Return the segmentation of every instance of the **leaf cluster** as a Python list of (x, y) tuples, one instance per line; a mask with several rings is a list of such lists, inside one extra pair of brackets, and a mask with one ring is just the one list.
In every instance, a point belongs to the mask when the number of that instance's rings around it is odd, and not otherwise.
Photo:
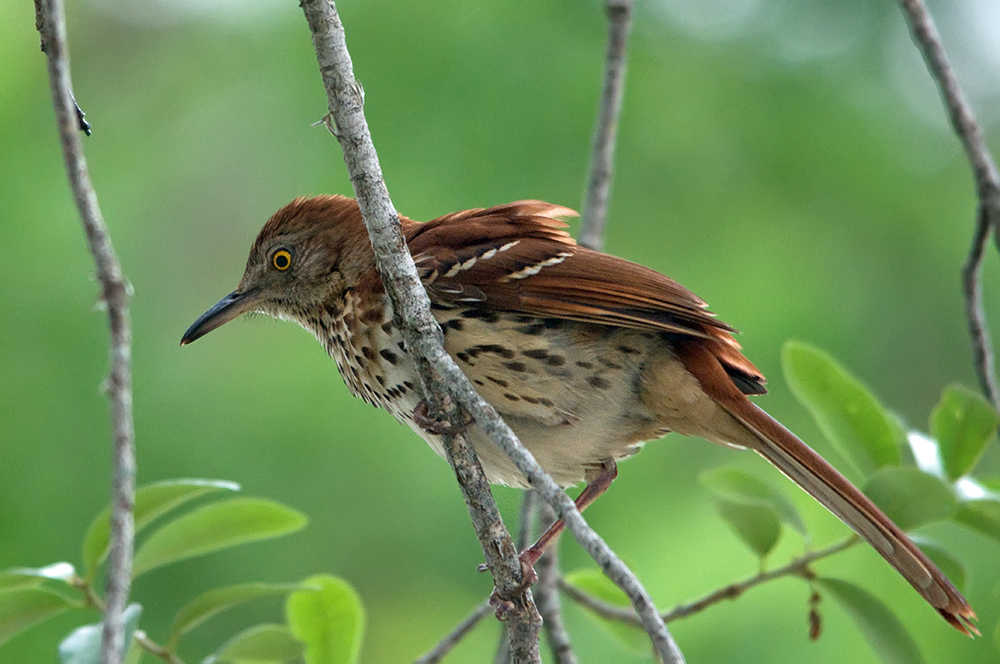
[[(783, 367), (792, 392), (809, 412), (833, 447), (864, 479), (861, 490), (904, 530), (911, 531), (931, 523), (954, 522), (1000, 542), (1000, 496), (972, 474), (998, 428), (1000, 416), (984, 398), (960, 385), (947, 386), (929, 418), (929, 434), (909, 429), (863, 384), (826, 353), (800, 342), (787, 342), (783, 350)], [(699, 480), (713, 495), (718, 512), (741, 542), (759, 558), (762, 572), (756, 577), (730, 587), (731, 593), (715, 593), (720, 598), (735, 597), (746, 589), (777, 575), (763, 571), (785, 528), (800, 535), (808, 551), (811, 547), (810, 533), (794, 503), (782, 489), (740, 468), (722, 467), (704, 473)], [(923, 662), (918, 646), (891, 609), (873, 594), (846, 580), (819, 576), (807, 564), (794, 561), (783, 569), (811, 584), (810, 619), (812, 637), (818, 638), (822, 627), (818, 607), (823, 592), (831, 597), (850, 615), (875, 652), (886, 662)], [(596, 570), (585, 569), (566, 574), (566, 582), (611, 606), (628, 607), (627, 597)], [(913, 536), (915, 543), (962, 589), (966, 576), (964, 564), (927, 536)], [(597, 619), (628, 649), (635, 646), (636, 628), (597, 615)], [(859, 539), (853, 535), (841, 545), (829, 549), (839, 553)]]
[[(132, 604), (125, 610), (127, 664), (137, 664), (148, 653), (172, 664), (183, 664), (177, 650), (187, 634), (223, 611), (261, 597), (287, 595), (284, 624), (261, 624), (250, 626), (229, 637), (203, 659), (204, 664), (228, 662), (331, 664), (352, 664), (358, 660), (365, 617), (360, 598), (350, 585), (335, 576), (319, 574), (291, 584), (243, 583), (209, 590), (188, 601), (174, 616), (172, 627), (163, 645), (151, 640), (140, 628), (142, 605)], [(267, 499), (227, 496), (241, 488), (236, 484), (220, 480), (178, 479), (149, 484), (136, 490), (135, 527), (137, 535), (144, 534), (134, 557), (133, 579), (165, 565), (244, 544), (291, 534), (306, 526), (307, 517), (292, 508)], [(82, 541), (82, 569), (64, 561), (40, 568), (13, 568), (0, 571), (0, 645), (24, 630), (69, 610), (105, 610), (97, 585), (108, 552), (110, 531), (110, 506), (94, 517)], [(61, 664), (99, 664), (102, 626), (97, 623), (79, 626), (61, 641), (58, 650)]]

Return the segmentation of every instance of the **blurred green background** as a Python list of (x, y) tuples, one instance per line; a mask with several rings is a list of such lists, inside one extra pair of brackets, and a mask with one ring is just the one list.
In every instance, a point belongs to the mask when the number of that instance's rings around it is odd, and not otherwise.
[[(68, 6), (76, 97), (95, 128), (85, 145), (93, 179), (127, 277), (134, 286), (134, 382), (139, 482), (176, 477), (220, 477), (309, 513), (312, 524), (302, 533), (171, 566), (141, 578), (133, 588), (149, 635), (162, 639), (174, 610), (206, 588), (244, 580), (292, 581), (316, 572), (338, 573), (357, 586), (370, 612), (363, 662), (408, 662), (429, 648), (490, 591), (489, 579), (474, 570), (482, 557), (450, 469), (409, 432), (349, 394), (319, 344), (294, 326), (260, 318), (231, 324), (190, 347), (177, 347), (185, 327), (238, 282), (251, 241), (270, 213), (297, 195), (351, 191), (338, 145), (316, 122), (326, 110), (306, 22), (295, 2), (91, 0)], [(666, 272), (700, 294), (723, 319), (740, 328), (746, 353), (772, 380), (760, 404), (842, 466), (803, 409), (789, 395), (778, 360), (782, 341), (797, 337), (831, 351), (913, 426), (925, 429), (929, 411), (948, 382), (974, 383), (959, 285), (976, 207), (968, 167), (893, 2), (639, 2), (633, 34), (606, 250)], [(600, 86), (606, 24), (599, 2), (447, 0), (433, 3), (370, 0), (339, 3), (374, 139), (396, 208), (417, 220), (524, 197), (579, 207)], [(107, 368), (106, 320), (96, 309), (92, 267), (67, 186), (30, 2), (0, 2), (0, 378), (0, 567), (75, 561), (86, 524), (108, 499), (109, 409), (99, 389)], [(663, 609), (755, 572), (757, 561), (725, 527), (696, 476), (720, 464), (740, 464), (784, 487), (784, 480), (754, 456), (671, 436), (622, 465), (620, 479), (587, 517), (635, 570)], [(817, 644), (807, 640), (807, 586), (784, 579), (672, 626), (690, 662), (875, 662), (875, 657), (846, 615), (830, 599), (822, 604), (825, 634)], [(968, 593), (986, 637), (972, 642), (949, 629), (871, 549), (859, 547), (816, 568), (862, 584), (895, 609), (932, 662), (984, 662), (998, 659), (993, 631), (1000, 616), (1000, 550), (982, 536), (949, 526), (925, 529), (970, 565)], [(942, 30), (994, 145), (1000, 85), (1000, 14), (986, 0), (961, 7), (935, 3)], [(55, 645), (71, 627), (94, 617), (69, 614), (23, 634), (0, 650), (0, 663), (56, 662)], [(198, 629), (181, 655), (196, 662), (241, 624), (281, 618), (280, 601), (261, 600)], [(565, 614), (582, 662), (643, 662), (649, 654), (627, 652), (571, 604)], [(491, 662), (499, 628), (487, 621), (447, 661)], [(819, 546), (844, 536), (846, 529), (794, 489)], [(997, 260), (991, 253), (984, 278), (989, 314), (1000, 321)], [(562, 548), (565, 569), (588, 566), (586, 556), (568, 539)], [(773, 564), (802, 551), (801, 541), (787, 531)], [(496, 498), (513, 521), (520, 493), (499, 488)], [(995, 448), (984, 464), (999, 474)]]

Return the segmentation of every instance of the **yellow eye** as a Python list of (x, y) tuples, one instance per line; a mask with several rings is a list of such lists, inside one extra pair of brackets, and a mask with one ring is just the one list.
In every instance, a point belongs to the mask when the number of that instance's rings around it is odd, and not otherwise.
[(282, 249), (275, 252), (272, 257), (272, 264), (274, 268), (280, 271), (285, 271), (291, 266), (291, 255), (289, 251)]

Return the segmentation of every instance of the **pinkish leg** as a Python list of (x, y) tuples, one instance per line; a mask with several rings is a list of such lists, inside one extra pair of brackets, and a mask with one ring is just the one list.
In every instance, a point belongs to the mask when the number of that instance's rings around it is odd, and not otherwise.
[[(617, 476), (617, 467), (614, 460), (608, 460), (602, 466), (597, 474), (589, 478), (585, 488), (575, 501), (576, 508), (581, 512), (606, 491)], [(537, 542), (520, 554), (521, 561), (530, 568), (534, 565), (543, 554), (547, 547), (557, 539), (565, 527), (563, 520), (559, 519), (539, 538)]]

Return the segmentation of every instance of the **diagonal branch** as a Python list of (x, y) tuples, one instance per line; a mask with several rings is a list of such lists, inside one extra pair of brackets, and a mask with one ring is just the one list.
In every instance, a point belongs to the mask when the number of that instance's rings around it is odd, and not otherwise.
[(995, 407), (1000, 409), (1000, 394), (994, 370), (994, 354), (985, 318), (982, 300), (981, 269), (986, 243), (992, 229), (995, 241), (1000, 242), (1000, 178), (996, 164), (986, 144), (980, 127), (962, 91), (933, 21), (922, 0), (899, 0), (914, 39), (940, 92), (953, 128), (963, 145), (973, 171), (978, 199), (978, 211), (973, 243), (963, 270), (963, 289), (966, 302), (966, 310), (977, 374), (983, 391)]
[[(567, 494), (547, 475), (496, 412), (478, 394), (442, 346), (442, 332), (430, 313), (429, 303), (399, 230), (398, 215), (389, 198), (363, 113), (361, 90), (354, 78), (339, 16), (331, 0), (302, 0), (302, 6), (312, 32), (314, 46), (328, 96), (330, 110), (344, 154), (349, 174), (370, 236), (382, 279), (393, 307), (409, 353), (421, 376), (431, 416), (441, 415), (458, 428), (465, 423), (462, 409), (474, 418), (478, 426), (512, 459), (519, 471), (564, 520), (569, 530), (611, 579), (629, 595), (662, 661), (676, 663), (684, 659), (669, 633), (644, 587), (604, 541), (586, 523)], [(511, 615), (519, 620), (538, 622), (529, 592), (517, 593), (522, 577), (518, 555), (503, 555), (491, 562), (488, 546), (481, 540), (500, 598), (507, 599), (517, 596), (524, 598), (525, 610)], [(497, 523), (495, 530), (506, 548), (514, 549), (502, 523)], [(482, 496), (483, 502), (492, 502), (492, 497)], [(537, 658), (537, 640), (533, 656)]]
[[(321, 72), (328, 95), (330, 116), (335, 124), (335, 134), (341, 144), (352, 184), (369, 233), (379, 269), (408, 350), (420, 376), (429, 414), (434, 418), (447, 421), (452, 433), (443, 436), (444, 449), (458, 479), (489, 569), (493, 575), (498, 601), (498, 614), (508, 623), (512, 649), (517, 662), (540, 662), (537, 637), (541, 622), (524, 577), (517, 551), (500, 517), (478, 458), (463, 434), (454, 435), (467, 424), (451, 385), (464, 377), (444, 351), (441, 331), (430, 312), (429, 303), (399, 229), (398, 215), (390, 200), (363, 112), (363, 94), (355, 79), (342, 25), (333, 2), (326, 0), (303, 0), (302, 6), (310, 28)], [(474, 395), (470, 385), (468, 393)]]
[(607, 0), (606, 9), (609, 21), (605, 74), (600, 109), (593, 140), (591, 161), (578, 244), (599, 251), (603, 244), (603, 234), (611, 183), (619, 114), (621, 109), (624, 89), (627, 38), (631, 27), (632, 0)]
[[(814, 562), (841, 552), (853, 546), (861, 541), (857, 536), (853, 535), (826, 548), (809, 553), (793, 560), (786, 565), (768, 572), (763, 571), (751, 577), (716, 590), (696, 601), (680, 605), (662, 615), (664, 622), (670, 622), (696, 614), (724, 600), (735, 599), (747, 591), (764, 583), (788, 576), (801, 576), (809, 579), (812, 574), (809, 566)], [(561, 578), (559, 586), (566, 594), (579, 603), (604, 618), (641, 626), (633, 611), (613, 605), (593, 597), (570, 584)]]
[(113, 438), (113, 460), (111, 538), (106, 595), (106, 606), (102, 634), (101, 661), (105, 664), (117, 664), (123, 660), (125, 650), (123, 614), (130, 590), (134, 527), (132, 512), (134, 499), (135, 461), (131, 382), (131, 333), (128, 306), (129, 292), (100, 210), (84, 156), (78, 130), (90, 132), (73, 97), (64, 11), (61, 0), (36, 0), (36, 23), (41, 35), (43, 52), (47, 54), (49, 76), (61, 144), (69, 181), (96, 267), (97, 278), (101, 288), (101, 301), (108, 317), (110, 332), (110, 372), (106, 385), (111, 407)]
[(491, 604), (489, 600), (484, 600), (457, 626), (447, 635), (430, 651), (418, 659), (414, 664), (437, 664), (491, 611)]

